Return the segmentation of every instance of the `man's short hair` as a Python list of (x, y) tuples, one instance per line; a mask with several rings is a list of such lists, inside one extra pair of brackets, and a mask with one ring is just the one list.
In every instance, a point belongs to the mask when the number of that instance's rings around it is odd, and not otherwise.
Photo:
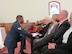
[(68, 11), (66, 10), (62, 10), (63, 14), (67, 19), (68, 16)]
[(20, 15), (17, 15), (16, 20), (19, 21), (17, 20), (23, 17), (24, 16)]

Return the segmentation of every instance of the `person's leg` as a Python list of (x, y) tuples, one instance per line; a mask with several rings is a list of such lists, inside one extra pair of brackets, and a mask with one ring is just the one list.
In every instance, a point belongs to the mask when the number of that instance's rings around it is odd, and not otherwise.
[(47, 49), (42, 53), (45, 54), (56, 54), (55, 51), (56, 50), (51, 49)]
[(20, 37), (19, 35), (17, 41), (20, 42), (21, 42), (20, 50), (22, 51), (22, 50), (26, 49), (26, 37), (24, 35), (20, 34)]
[(31, 54), (33, 53), (33, 42), (35, 38), (33, 37), (31, 40)]
[(39, 48), (41, 46), (45, 45), (52, 40), (53, 36), (53, 34), (49, 34), (51, 35), (48, 35), (44, 37), (43, 38), (41, 41), (37, 42), (37, 44), (32, 48), (34, 49)]
[(49, 49), (45, 50), (43, 54), (72, 54), (70, 51), (61, 49)]
[[(36, 51), (40, 53), (42, 53), (43, 50), (42, 49), (43, 46), (48, 44), (48, 42), (50, 42), (53, 36), (53, 34), (46, 36), (33, 47), (33, 52)], [(46, 48), (47, 48), (47, 47), (46, 46)]]
[(19, 50), (24, 51), (22, 50), (26, 49), (26, 37), (22, 36), (21, 39), (21, 49)]
[(41, 54), (42, 52), (42, 47), (44, 46), (40, 46), (40, 47), (33, 50), (33, 54)]
[(36, 38), (38, 39), (34, 39), (33, 42), (33, 46), (35, 46), (37, 42), (41, 41), (43, 39), (41, 38)]
[(44, 53), (44, 51), (48, 49), (48, 45), (46, 45), (42, 47), (42, 53)]
[(14, 48), (8, 48), (8, 54), (14, 54)]
[(26, 49), (26, 37), (25, 36), (21, 36), (20, 35), (19, 40), (21, 43), (20, 49), (20, 53), (18, 54), (28, 54), (23, 51), (24, 50)]

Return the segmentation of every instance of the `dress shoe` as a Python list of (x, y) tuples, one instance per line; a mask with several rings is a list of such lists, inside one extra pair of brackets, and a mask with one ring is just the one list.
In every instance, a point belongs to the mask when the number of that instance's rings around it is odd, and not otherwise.
[(21, 50), (19, 54), (29, 54), (27, 53), (26, 53), (22, 51)]

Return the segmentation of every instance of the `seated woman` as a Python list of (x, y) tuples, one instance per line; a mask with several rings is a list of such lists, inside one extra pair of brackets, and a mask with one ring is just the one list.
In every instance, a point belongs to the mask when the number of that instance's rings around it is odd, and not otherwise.
[(58, 44), (60, 45), (53, 43), (49, 43), (48, 45), (48, 49), (44, 49), (46, 50), (42, 53), (45, 54), (72, 54), (72, 14), (71, 12), (70, 19), (70, 25), (71, 25), (69, 29), (65, 32), (62, 38), (63, 38), (62, 43), (63, 44)]
[[(36, 27), (38, 27), (37, 30), (36, 35), (37, 33), (36, 37), (41, 38), (44, 36), (47, 31), (48, 28), (50, 24), (50, 19), (47, 17), (45, 17), (45, 18), (41, 20), (41, 24), (39, 23), (37, 24), (36, 22)], [(38, 26), (38, 24), (39, 24), (39, 25)], [(38, 32), (38, 30), (39, 30), (39, 31)]]

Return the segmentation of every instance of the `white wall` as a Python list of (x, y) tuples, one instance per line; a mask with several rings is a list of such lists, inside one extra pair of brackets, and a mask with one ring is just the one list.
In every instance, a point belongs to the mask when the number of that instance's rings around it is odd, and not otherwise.
[[(17, 15), (19, 14), (24, 16), (25, 21), (28, 20), (31, 22), (35, 22), (37, 20), (42, 19), (46, 16), (48, 16), (48, 2), (53, 1), (51, 0), (0, 0), (0, 23), (4, 23), (2, 22), (6, 23), (10, 23), (14, 22)], [(72, 10), (72, 5), (71, 7), (72, 3), (72, 0), (53, 0), (54, 1), (59, 1), (61, 4), (61, 9), (65, 9), (69, 11), (69, 14)]]

